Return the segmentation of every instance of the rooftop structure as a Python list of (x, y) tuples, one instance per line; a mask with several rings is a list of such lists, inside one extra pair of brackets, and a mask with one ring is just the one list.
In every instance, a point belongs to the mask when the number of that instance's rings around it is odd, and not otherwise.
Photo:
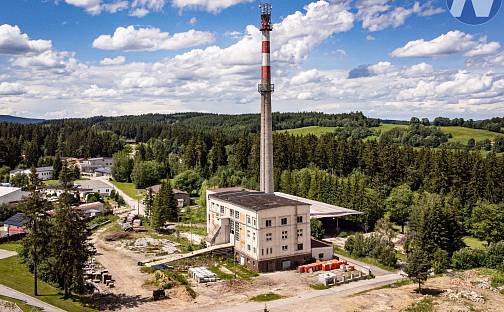
[(293, 200), (285, 197), (278, 196), (274, 194), (267, 194), (262, 192), (258, 192), (247, 190), (243, 190), (241, 191), (220, 192), (210, 195), (210, 196), (243, 208), (258, 211), (260, 210), (286, 206), (290, 206), (307, 205), (302, 202), (297, 200)]
[(0, 204), (6, 204), (21, 201), (23, 197), (23, 196), (27, 195), (20, 189), (22, 188), (12, 187), (7, 187), (1, 186), (0, 189)]
[(310, 205), (310, 214), (311, 218), (316, 218), (320, 219), (322, 218), (337, 217), (341, 217), (353, 215), (359, 215), (364, 213), (358, 211), (329, 204), (292, 195), (284, 193), (278, 192), (274, 192), (277, 196), (285, 198), (292, 200), (300, 201)]

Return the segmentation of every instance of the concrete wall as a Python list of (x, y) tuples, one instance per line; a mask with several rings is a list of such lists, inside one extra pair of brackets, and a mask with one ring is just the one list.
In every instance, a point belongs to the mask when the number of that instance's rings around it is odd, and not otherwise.
[(333, 258), (334, 251), (332, 246), (328, 246), (330, 247), (324, 247), (312, 248), (312, 256), (313, 258), (322, 260), (322, 261), (334, 259)]

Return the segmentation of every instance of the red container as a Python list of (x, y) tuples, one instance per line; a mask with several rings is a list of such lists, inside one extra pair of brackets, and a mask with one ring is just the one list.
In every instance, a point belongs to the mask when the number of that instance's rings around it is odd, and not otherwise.
[(299, 266), (298, 269), (298, 273), (304, 273), (305, 271), (305, 267), (303, 266)]

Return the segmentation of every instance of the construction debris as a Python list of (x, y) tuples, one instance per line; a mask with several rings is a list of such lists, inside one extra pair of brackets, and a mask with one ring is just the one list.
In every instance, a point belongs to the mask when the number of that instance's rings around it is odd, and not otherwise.
[(452, 300), (459, 301), (457, 300), (465, 299), (478, 303), (485, 303), (485, 300), (483, 296), (474, 291), (463, 290), (459, 290), (447, 289), (443, 294), (443, 295)]
[(204, 283), (215, 282), (217, 279), (216, 274), (208, 270), (208, 268), (204, 267), (196, 267), (194, 268), (190, 268), (188, 271), (189, 276), (193, 279), (198, 283)]

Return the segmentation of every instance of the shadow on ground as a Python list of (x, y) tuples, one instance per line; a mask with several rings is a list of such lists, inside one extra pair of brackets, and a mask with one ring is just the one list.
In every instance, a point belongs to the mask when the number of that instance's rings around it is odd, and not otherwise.
[(143, 297), (138, 295), (136, 296), (131, 296), (123, 294), (108, 294), (104, 295), (96, 295), (91, 298), (89, 304), (96, 308), (100, 310), (109, 310), (113, 311), (122, 309), (127, 307), (127, 309), (137, 307), (147, 302), (153, 301), (151, 297)]

